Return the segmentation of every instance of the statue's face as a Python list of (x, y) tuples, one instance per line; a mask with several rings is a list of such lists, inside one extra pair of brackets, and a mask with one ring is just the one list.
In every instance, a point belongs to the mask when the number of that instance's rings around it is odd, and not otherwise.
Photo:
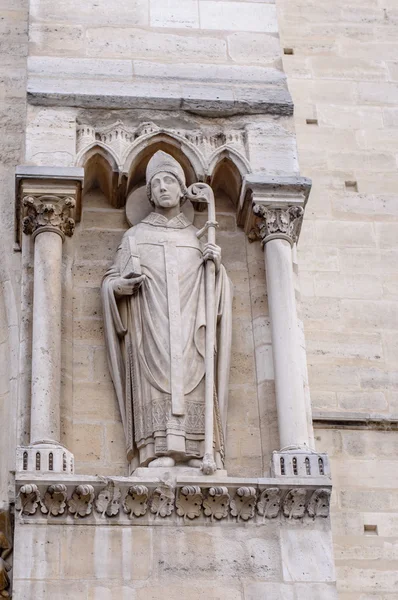
[(155, 205), (164, 208), (172, 208), (178, 205), (182, 197), (182, 193), (180, 185), (177, 179), (172, 174), (165, 172), (160, 172), (154, 176), (151, 182), (151, 197)]

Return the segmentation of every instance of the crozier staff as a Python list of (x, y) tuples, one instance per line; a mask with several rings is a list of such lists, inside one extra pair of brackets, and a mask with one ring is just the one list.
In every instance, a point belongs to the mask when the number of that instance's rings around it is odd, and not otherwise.
[(221, 261), (221, 250), (216, 244), (199, 242), (197, 230), (180, 210), (187, 191), (183, 169), (171, 156), (159, 151), (149, 161), (146, 174), (148, 198), (154, 209), (146, 218), (126, 232), (119, 247), (114, 264), (104, 278), (102, 288), (105, 328), (109, 365), (119, 404), (127, 442), (128, 456), (132, 469), (141, 466), (173, 466), (182, 462), (200, 468), (204, 452), (205, 422), (205, 353), (206, 317), (205, 262), (214, 260), (216, 275), (214, 299), (216, 364), (214, 394), (214, 447), (217, 466), (221, 468), (226, 417), (231, 337), (231, 314), (232, 294), (231, 285)]

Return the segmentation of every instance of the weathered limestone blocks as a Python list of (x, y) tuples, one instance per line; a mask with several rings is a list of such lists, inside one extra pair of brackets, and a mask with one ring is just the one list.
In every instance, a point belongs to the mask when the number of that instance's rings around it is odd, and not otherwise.
[[(327, 531), (329, 519), (271, 519), (262, 524), (254, 525), (236, 522), (211, 524), (190, 522), (184, 525), (180, 516), (181, 526), (168, 526), (163, 518), (156, 522), (150, 528), (117, 523), (92, 526), (88, 520), (79, 520), (75, 526), (64, 526), (59, 519), (50, 525), (31, 522), (17, 525), (15, 551), (32, 560), (26, 560), (25, 569), (17, 568), (14, 575), (14, 597), (18, 600), (29, 598), (29, 586), (44, 600), (56, 597), (78, 600), (110, 600), (116, 596), (122, 600), (173, 599), (183, 597), (189, 600), (257, 600), (265, 598), (272, 600), (336, 600), (330, 536)], [(319, 548), (319, 553), (314, 553), (314, 547)]]
[(140, 103), (159, 108), (186, 108), (218, 113), (225, 111), (254, 112), (263, 110), (281, 114), (292, 114), (292, 107), (281, 65), (275, 2), (217, 1), (185, 0), (182, 4), (175, 0), (136, 0), (122, 11), (115, 1), (95, 3), (91, 1), (83, 7), (75, 7), (73, 0), (66, 0), (64, 6), (56, 8), (47, 0), (34, 0), (30, 13), (29, 97), (31, 101), (41, 103), (57, 103), (61, 106), (70, 105), (103, 106), (136, 107)]
[[(38, 521), (45, 516), (49, 523), (56, 517), (62, 517), (64, 524), (89, 517), (90, 522), (100, 523), (102, 519), (137, 525), (150, 525), (156, 521), (170, 518), (177, 523), (190, 521), (205, 522), (248, 522), (261, 523), (268, 519), (274, 519), (278, 516), (293, 519), (328, 517), (331, 490), (330, 477), (317, 474), (313, 476), (289, 474), (272, 479), (261, 479), (207, 478), (202, 477), (169, 479), (163, 481), (156, 478), (148, 479), (128, 478), (62, 477), (44, 478), (20, 477), (17, 498), (17, 511), (24, 520), (31, 517)], [(66, 517), (75, 517), (71, 521)]]

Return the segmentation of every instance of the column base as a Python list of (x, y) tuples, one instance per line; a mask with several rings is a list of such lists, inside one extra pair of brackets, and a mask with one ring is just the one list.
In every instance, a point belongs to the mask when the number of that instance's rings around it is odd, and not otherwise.
[(16, 460), (16, 472), (56, 473), (74, 474), (74, 458), (73, 454), (60, 444), (43, 442), (26, 446), (17, 447)]
[(282, 451), (274, 451), (272, 455), (271, 464), (271, 473), (272, 477), (320, 477), (324, 476), (330, 479), (331, 475), (329, 456), (325, 453), (318, 453), (304, 449), (299, 448)]

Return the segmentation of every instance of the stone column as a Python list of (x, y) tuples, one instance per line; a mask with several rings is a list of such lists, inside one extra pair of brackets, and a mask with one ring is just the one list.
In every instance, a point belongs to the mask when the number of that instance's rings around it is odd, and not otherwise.
[(311, 188), (311, 180), (298, 176), (270, 176), (260, 173), (252, 173), (244, 178), (238, 209), (238, 222), (244, 229), (250, 241), (261, 240), (264, 248), (269, 311), (271, 330), (278, 425), (280, 440), (280, 449), (273, 452), (271, 470), (272, 476), (307, 476), (330, 475), (330, 467), (327, 455), (317, 453), (309, 446), (313, 438), (311, 427), (312, 418), (304, 390), (305, 380), (300, 341), (294, 283), (292, 248), (299, 236), (305, 207)]
[(22, 230), (25, 235), (32, 235), (34, 242), (34, 267), (31, 384), (30, 415), (30, 446), (17, 448), (17, 470), (36, 471), (73, 472), (73, 455), (60, 444), (61, 352), (62, 290), (62, 256), (63, 246), (66, 236), (72, 236), (75, 226), (76, 202), (80, 186), (80, 180), (70, 182), (60, 179), (46, 180), (30, 178), (22, 181), (20, 188), (20, 211), (22, 215)]
[(31, 410), (31, 423), (30, 438), (31, 444), (45, 443), (60, 444), (60, 402), (61, 380), (61, 307), (62, 293), (61, 289), (62, 245), (66, 235), (72, 235), (74, 228), (73, 212), (75, 207), (75, 199), (67, 197), (45, 196), (37, 198), (27, 196), (22, 200), (27, 213), (23, 221), (24, 233), (34, 235), (34, 287), (33, 312), (32, 369)]
[(296, 241), (304, 211), (300, 206), (284, 208), (254, 204), (253, 210), (256, 216), (260, 218), (260, 233), (264, 247), (269, 311), (270, 315), (279, 433), (281, 450), (309, 449), (309, 440), (298, 334), (298, 327), (292, 264), (292, 245)]

